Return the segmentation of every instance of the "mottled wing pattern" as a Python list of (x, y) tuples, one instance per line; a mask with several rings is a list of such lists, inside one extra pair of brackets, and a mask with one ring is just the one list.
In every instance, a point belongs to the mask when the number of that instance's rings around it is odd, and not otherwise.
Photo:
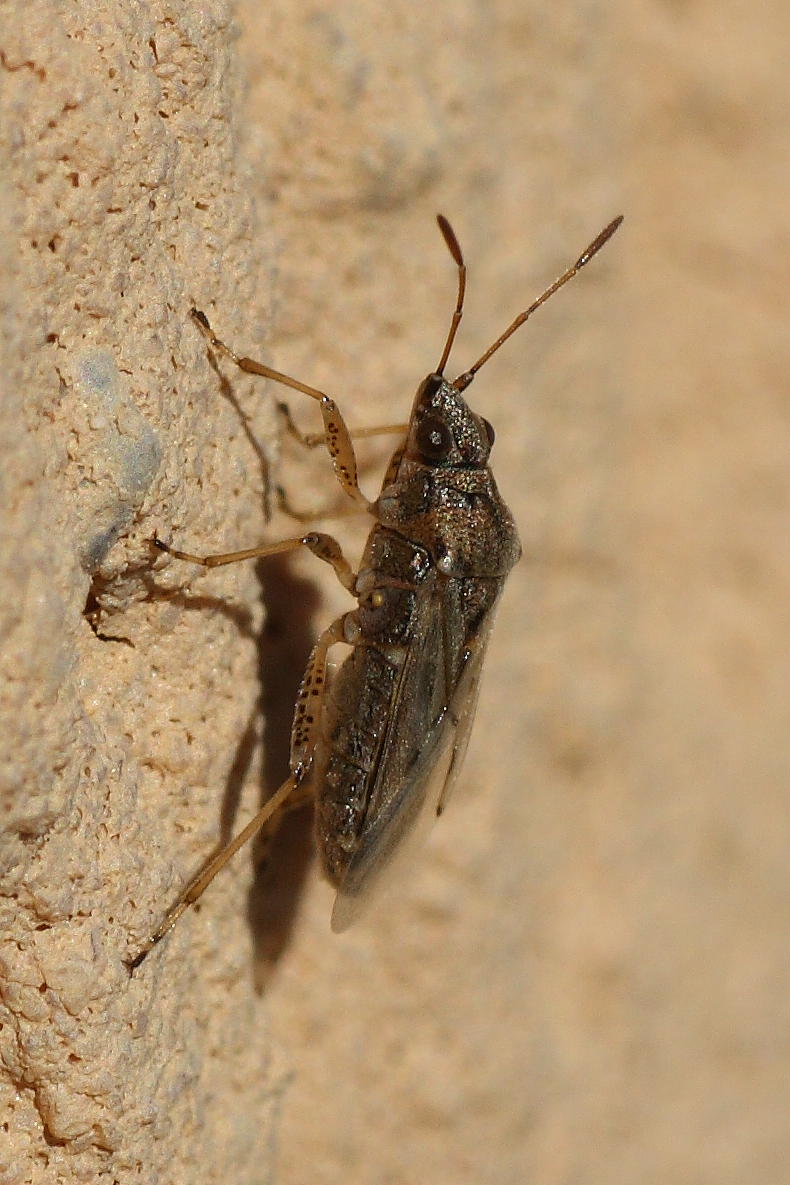
[(410, 640), (391, 707), (390, 722), (384, 735), (375, 770), (371, 775), (371, 795), (357, 846), (338, 891), (332, 918), (332, 929), (342, 931), (355, 920), (392, 866), (394, 857), (409, 850), (424, 831), (422, 825), (441, 812), (463, 761), (476, 708), (480, 672), (499, 586), (488, 581), (482, 593), (478, 582), (473, 606), (466, 595), (468, 582), (442, 578), (423, 591), (414, 612)]
[(487, 621), (469, 647), (468, 656), (458, 682), (452, 706), (455, 719), (451, 760), (440, 793), (436, 799), (435, 812), (438, 817), (443, 813), (462, 768), (477, 710), (483, 662), (493, 622), (494, 613), (492, 609)]

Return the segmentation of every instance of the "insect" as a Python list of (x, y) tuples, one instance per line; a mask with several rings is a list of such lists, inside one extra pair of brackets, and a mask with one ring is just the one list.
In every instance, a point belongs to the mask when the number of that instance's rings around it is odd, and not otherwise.
[[(288, 777), (241, 832), (203, 867), (129, 966), (136, 967), (202, 893), (229, 859), (286, 807), (315, 799), (315, 835), (324, 873), (337, 891), (331, 927), (345, 930), (422, 815), (442, 813), (462, 762), (475, 712), (480, 673), (493, 616), (505, 579), (522, 552), (513, 518), (499, 494), (489, 464), (495, 433), (489, 422), (471, 410), (463, 394), (483, 365), (541, 305), (582, 269), (620, 227), (622, 215), (609, 223), (572, 265), (521, 313), (469, 369), (450, 382), (444, 373), (462, 316), (467, 268), (450, 223), (440, 214), (437, 221), (459, 275), (456, 302), (440, 362), (419, 386), (407, 425), (393, 426), (401, 435), (376, 500), (370, 503), (359, 488), (352, 436), (334, 400), (324, 393), (229, 349), (213, 332), (203, 312), (191, 312), (214, 352), (234, 362), (242, 371), (272, 379), (317, 400), (323, 419), (323, 438), (341, 489), (374, 519), (358, 571), (354, 572), (333, 537), (319, 532), (230, 553), (197, 556), (154, 539), (156, 547), (178, 559), (210, 567), (306, 548), (329, 565), (358, 604), (322, 631), (312, 650), (297, 698), (292, 729)], [(343, 642), (351, 651), (330, 684), (327, 679), (328, 651)]]

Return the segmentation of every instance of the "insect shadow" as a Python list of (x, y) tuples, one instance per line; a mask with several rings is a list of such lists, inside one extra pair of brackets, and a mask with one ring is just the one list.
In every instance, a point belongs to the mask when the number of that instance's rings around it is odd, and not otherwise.
[[(263, 756), (261, 775), (262, 803), (281, 782), (281, 771), (288, 762), (293, 705), (314, 640), (314, 621), (321, 599), (317, 584), (295, 574), (288, 557), (274, 557), (255, 566), (267, 612), (266, 622), (257, 639), (261, 695), (247, 726), (254, 747), (257, 736), (257, 720), (264, 719)], [(247, 917), (254, 946), (254, 965), (258, 987), (264, 987), (290, 940), (306, 878), (315, 855), (312, 827), (312, 806), (308, 804), (285, 815), (281, 825), (269, 838), (255, 843), (253, 855), (255, 874), (247, 899)], [(232, 834), (244, 778), (253, 750), (236, 777), (236, 761), (227, 784), (222, 813), (221, 844), (227, 843)], [(237, 756), (245, 756), (241, 745)]]

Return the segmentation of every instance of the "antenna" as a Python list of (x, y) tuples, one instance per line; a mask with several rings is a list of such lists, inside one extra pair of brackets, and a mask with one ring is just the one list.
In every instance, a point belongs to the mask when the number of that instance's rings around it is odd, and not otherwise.
[[(586, 248), (573, 265), (552, 283), (526, 310), (519, 314), (511, 324), (470, 368), (455, 379), (452, 385), (460, 392), (466, 389), (478, 371), (517, 329), (543, 304), (571, 279), (593, 258), (614, 234), (624, 220), (621, 214), (611, 221)], [(465, 280), (465, 269), (455, 236), (446, 220), (439, 216), (439, 224), (448, 246), (461, 271), (459, 282), (459, 298), (439, 371), (441, 375), (461, 316), (461, 303)]]
[(456, 236), (449, 222), (442, 214), (437, 214), (437, 222), (449, 251), (458, 268), (458, 292), (456, 304), (447, 338), (441, 358), (435, 373), (442, 376), (463, 314), (463, 305), (466, 283), (466, 268), (460, 246)]

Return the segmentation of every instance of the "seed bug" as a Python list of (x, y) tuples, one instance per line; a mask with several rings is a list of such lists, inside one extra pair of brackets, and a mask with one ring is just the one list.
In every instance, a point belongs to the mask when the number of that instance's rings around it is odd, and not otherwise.
[[(374, 519), (358, 571), (354, 572), (333, 537), (313, 530), (297, 538), (228, 553), (200, 556), (173, 548), (157, 538), (154, 545), (178, 559), (210, 567), (306, 548), (329, 565), (358, 604), (327, 627), (315, 643), (299, 690), (292, 727), (289, 776), (240, 833), (204, 866), (130, 965), (135, 968), (202, 893), (236, 851), (287, 808), (314, 798), (316, 839), (325, 875), (337, 891), (331, 928), (344, 930), (421, 815), (442, 812), (461, 766), (475, 712), (480, 672), (497, 601), (521, 549), (513, 518), (499, 494), (488, 462), (495, 436), (490, 423), (470, 409), (463, 394), (483, 365), (540, 306), (582, 269), (620, 227), (622, 215), (609, 223), (572, 265), (521, 313), (469, 369), (450, 382), (443, 376), (462, 316), (467, 268), (450, 223), (439, 214), (437, 221), (458, 273), (457, 299), (440, 361), (419, 386), (407, 425), (392, 426), (402, 437), (391, 458), (377, 499), (370, 503), (359, 488), (352, 436), (333, 398), (248, 357), (239, 357), (214, 334), (204, 313), (192, 309), (192, 315), (214, 351), (248, 373), (271, 379), (317, 400), (323, 417), (323, 438), (341, 489)], [(327, 685), (327, 653), (339, 642), (352, 648), (333, 680)], [(391, 429), (362, 430), (361, 436)]]

